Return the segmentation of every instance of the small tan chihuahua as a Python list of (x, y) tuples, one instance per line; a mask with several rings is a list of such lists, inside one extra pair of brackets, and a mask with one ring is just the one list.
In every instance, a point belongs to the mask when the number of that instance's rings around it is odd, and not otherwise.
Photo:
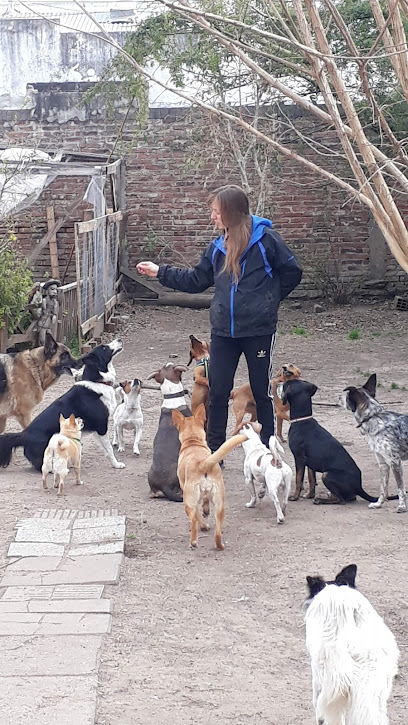
[(69, 470), (70, 465), (74, 468), (77, 484), (82, 486), (83, 482), (80, 478), (81, 454), (81, 431), (83, 427), (83, 419), (77, 418), (72, 414), (66, 420), (61, 413), (60, 418), (60, 433), (52, 435), (44, 454), (42, 469), (43, 490), (47, 490), (47, 475), (52, 471), (54, 475), (54, 487), (58, 489), (58, 495), (62, 495), (64, 487), (64, 482)]

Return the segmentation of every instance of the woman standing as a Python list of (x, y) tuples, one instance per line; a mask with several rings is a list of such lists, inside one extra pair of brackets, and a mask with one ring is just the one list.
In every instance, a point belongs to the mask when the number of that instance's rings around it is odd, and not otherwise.
[(192, 269), (180, 269), (167, 265), (157, 265), (151, 262), (140, 262), (136, 267), (141, 274), (157, 278), (163, 286), (189, 293), (199, 293), (214, 285), (215, 291), (210, 310), (211, 336), (210, 388), (208, 432), (208, 445), (213, 452), (225, 441), (229, 398), (240, 356), (244, 353), (247, 363), (250, 383), (256, 404), (258, 420), (262, 425), (261, 440), (268, 446), (270, 436), (274, 435), (274, 411), (270, 385), (279, 303), (300, 283), (302, 271), (293, 254), (278, 234), (271, 229), (271, 221), (250, 214), (248, 197), (239, 186), (229, 185), (218, 189), (210, 196), (211, 218), (221, 235), (208, 246), (197, 265)]

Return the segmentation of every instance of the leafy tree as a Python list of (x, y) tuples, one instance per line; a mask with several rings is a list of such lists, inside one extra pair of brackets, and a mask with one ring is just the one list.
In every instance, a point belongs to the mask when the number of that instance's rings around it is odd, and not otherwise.
[[(159, 0), (168, 11), (167, 16), (152, 18), (135, 33), (123, 49), (99, 26), (102, 36), (117, 48), (119, 57), (130, 67), (125, 74), (139, 78), (143, 76), (228, 124), (228, 128), (238, 129), (273, 151), (302, 164), (336, 185), (369, 208), (396, 259), (408, 272), (408, 232), (393, 196), (394, 189), (403, 194), (408, 194), (406, 137), (400, 124), (408, 101), (407, 0), (228, 0)], [(283, 141), (276, 135), (274, 123), (268, 126), (267, 115), (257, 111), (278, 98), (289, 100), (312, 113), (324, 126), (335, 130), (341, 149), (336, 155), (344, 164), (334, 172), (326, 164), (318, 139), (307, 139), (307, 145), (315, 151), (312, 157), (298, 146), (301, 134), (293, 126), (291, 137)], [(170, 68), (170, 79), (168, 83), (156, 78), (148, 62), (155, 61)], [(247, 106), (254, 102), (257, 109), (252, 115)], [(324, 100), (324, 106), (315, 103), (320, 99)]]

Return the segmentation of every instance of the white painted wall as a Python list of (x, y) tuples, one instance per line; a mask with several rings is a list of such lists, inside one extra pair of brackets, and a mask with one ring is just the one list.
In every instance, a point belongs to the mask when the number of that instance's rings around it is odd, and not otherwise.
[[(0, 18), (0, 109), (14, 110), (32, 107), (33, 103), (27, 92), (27, 85), (37, 83), (95, 81), (99, 79), (104, 68), (115, 53), (114, 49), (98, 37), (84, 34), (79, 31), (70, 32), (42, 19), (14, 19)], [(152, 84), (150, 91), (150, 106), (180, 105), (180, 99)], [(110, 32), (120, 44), (125, 42), (126, 33), (122, 32)], [(167, 80), (166, 71), (156, 69), (156, 76)]]

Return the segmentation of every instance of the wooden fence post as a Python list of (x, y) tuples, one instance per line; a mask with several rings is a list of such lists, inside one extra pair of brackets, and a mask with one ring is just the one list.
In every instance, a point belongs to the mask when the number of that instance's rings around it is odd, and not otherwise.
[[(51, 267), (51, 274), (53, 279), (59, 279), (59, 265), (57, 244), (56, 237), (56, 232), (54, 231), (49, 240), (50, 259)], [(52, 206), (47, 206), (46, 210), (47, 220), (47, 226), (49, 231), (55, 228), (55, 224), (54, 209)]]

